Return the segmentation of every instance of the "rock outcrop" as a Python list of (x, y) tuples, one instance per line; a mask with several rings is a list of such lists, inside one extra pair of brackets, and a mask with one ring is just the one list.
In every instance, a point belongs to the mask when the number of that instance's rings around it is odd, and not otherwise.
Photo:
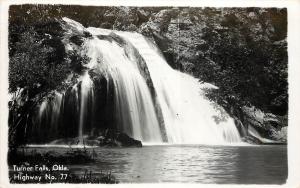
[(264, 138), (280, 142), (286, 143), (287, 139), (287, 116), (283, 116), (275, 115), (271, 113), (265, 113), (259, 109), (256, 108), (252, 106), (253, 107), (249, 107), (243, 106), (242, 110), (244, 114), (243, 120), (243, 124), (246, 129), (248, 133), (247, 136), (251, 136), (257, 138), (260, 142), (264, 143)]

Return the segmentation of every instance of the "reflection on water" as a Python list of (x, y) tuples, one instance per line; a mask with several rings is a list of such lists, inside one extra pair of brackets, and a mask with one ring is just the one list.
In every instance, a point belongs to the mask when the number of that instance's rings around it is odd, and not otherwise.
[(244, 146), (240, 147), (220, 146), (196, 146), (146, 146), (142, 148), (97, 148), (98, 158), (97, 162), (86, 166), (73, 166), (75, 170), (85, 168), (95, 171), (107, 171), (111, 170), (120, 182), (136, 182), (140, 183), (147, 182), (186, 182), (190, 183), (194, 182), (203, 183), (219, 183), (224, 184), (228, 183), (239, 184), (281, 184), (285, 183), (287, 176), (287, 153), (286, 146)]
[(73, 170), (80, 172), (84, 169), (91, 170), (95, 172), (111, 171), (114, 176), (121, 182), (145, 183), (170, 182), (201, 183), (234, 184), (281, 184), (285, 183), (287, 176), (287, 151), (286, 146), (197, 146), (193, 145), (187, 146), (166, 145), (164, 146), (145, 146), (141, 148), (95, 148), (98, 154), (97, 161), (93, 163), (84, 165), (74, 165), (69, 167)]

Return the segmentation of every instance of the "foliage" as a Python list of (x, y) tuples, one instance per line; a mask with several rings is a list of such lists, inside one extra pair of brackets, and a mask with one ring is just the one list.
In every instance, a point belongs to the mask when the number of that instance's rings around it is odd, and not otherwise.
[[(265, 111), (283, 115), (287, 113), (287, 65), (286, 28), (286, 11), (270, 10), (267, 12), (262, 12), (258, 9), (251, 9), (253, 10), (234, 12), (228, 12), (222, 20), (220, 29), (216, 29), (212, 26), (208, 26), (202, 39), (207, 42), (203, 45), (198, 46), (201, 49), (206, 49), (200, 59), (207, 58), (216, 63), (212, 66), (208, 61), (203, 61), (196, 68), (199, 78), (214, 83), (221, 88), (217, 93), (226, 99), (234, 97), (235, 101), (243, 105), (251, 104)], [(204, 72), (209, 72), (202, 65), (203, 62), (209, 67), (211, 75), (207, 76)], [(275, 17), (277, 17), (276, 21), (271, 20)]]
[(64, 80), (69, 71), (68, 69), (68, 65), (63, 63), (64, 55), (60, 53), (64, 52), (64, 46), (60, 43), (59, 39), (47, 39), (43, 36), (39, 36), (34, 30), (33, 28), (29, 28), (28, 30), (21, 34), (19, 41), (14, 44), (15, 51), (10, 58), (9, 69), (9, 88), (10, 92), (15, 92), (19, 88), (27, 88), (30, 92), (29, 96), (34, 96), (35, 94), (44, 90), (50, 90), (56, 88), (57, 84)]
[[(26, 127), (29, 121), (35, 106), (51, 91), (55, 89), (59, 90), (63, 82), (67, 77), (70, 72), (69, 65), (65, 60), (65, 49), (61, 39), (62, 30), (53, 22), (48, 21), (47, 27), (43, 27), (44, 23), (42, 25), (38, 23), (30, 25), (19, 21), (15, 22), (10, 22), (9, 29), (9, 55), (10, 59), (9, 64), (9, 91), (12, 97), (9, 106), (9, 130), (10, 146), (16, 146), (24, 142), (24, 135), (26, 131)], [(54, 32), (60, 30), (60, 34)], [(51, 34), (47, 33), (51, 30)], [(19, 139), (15, 139), (16, 136)]]
[(287, 114), (288, 104), (287, 62), (288, 62), (286, 37), (287, 33), (287, 13), (286, 9), (242, 8), (182, 8), (178, 10), (168, 11), (161, 11), (157, 14), (145, 24), (152, 29), (153, 32), (161, 34), (155, 40), (171, 66), (193, 75), (202, 81), (212, 83), (220, 88), (209, 93), (208, 96), (217, 101), (225, 107), (232, 106), (236, 109), (244, 105), (253, 105), (265, 111), (280, 115)]

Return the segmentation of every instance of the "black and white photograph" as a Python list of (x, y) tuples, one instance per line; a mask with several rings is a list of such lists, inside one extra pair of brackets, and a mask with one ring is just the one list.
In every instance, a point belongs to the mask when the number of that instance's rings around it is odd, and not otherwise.
[(1, 154), (7, 156), (8, 183), (13, 184), (105, 184), (182, 183), (215, 184), (284, 185), (288, 177), (288, 162), (289, 94), (288, 9), (285, 7), (235, 7), (169, 6), (114, 6), (59, 4), (28, 4), (11, 4), (8, 9), (8, 66), (7, 135), (7, 152)]

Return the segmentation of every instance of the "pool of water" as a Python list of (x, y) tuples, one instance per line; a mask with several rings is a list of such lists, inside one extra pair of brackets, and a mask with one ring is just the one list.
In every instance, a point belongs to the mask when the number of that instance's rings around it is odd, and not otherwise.
[(111, 171), (121, 183), (147, 183), (170, 182), (197, 183), (235, 184), (284, 184), (287, 178), (287, 150), (286, 146), (211, 146), (189, 145), (184, 146), (168, 145), (163, 146), (145, 146), (141, 148), (96, 148), (95, 150), (98, 154), (96, 162), (83, 165), (74, 165), (69, 167), (73, 170), (80, 172), (84, 169), (91, 170), (95, 172)]

